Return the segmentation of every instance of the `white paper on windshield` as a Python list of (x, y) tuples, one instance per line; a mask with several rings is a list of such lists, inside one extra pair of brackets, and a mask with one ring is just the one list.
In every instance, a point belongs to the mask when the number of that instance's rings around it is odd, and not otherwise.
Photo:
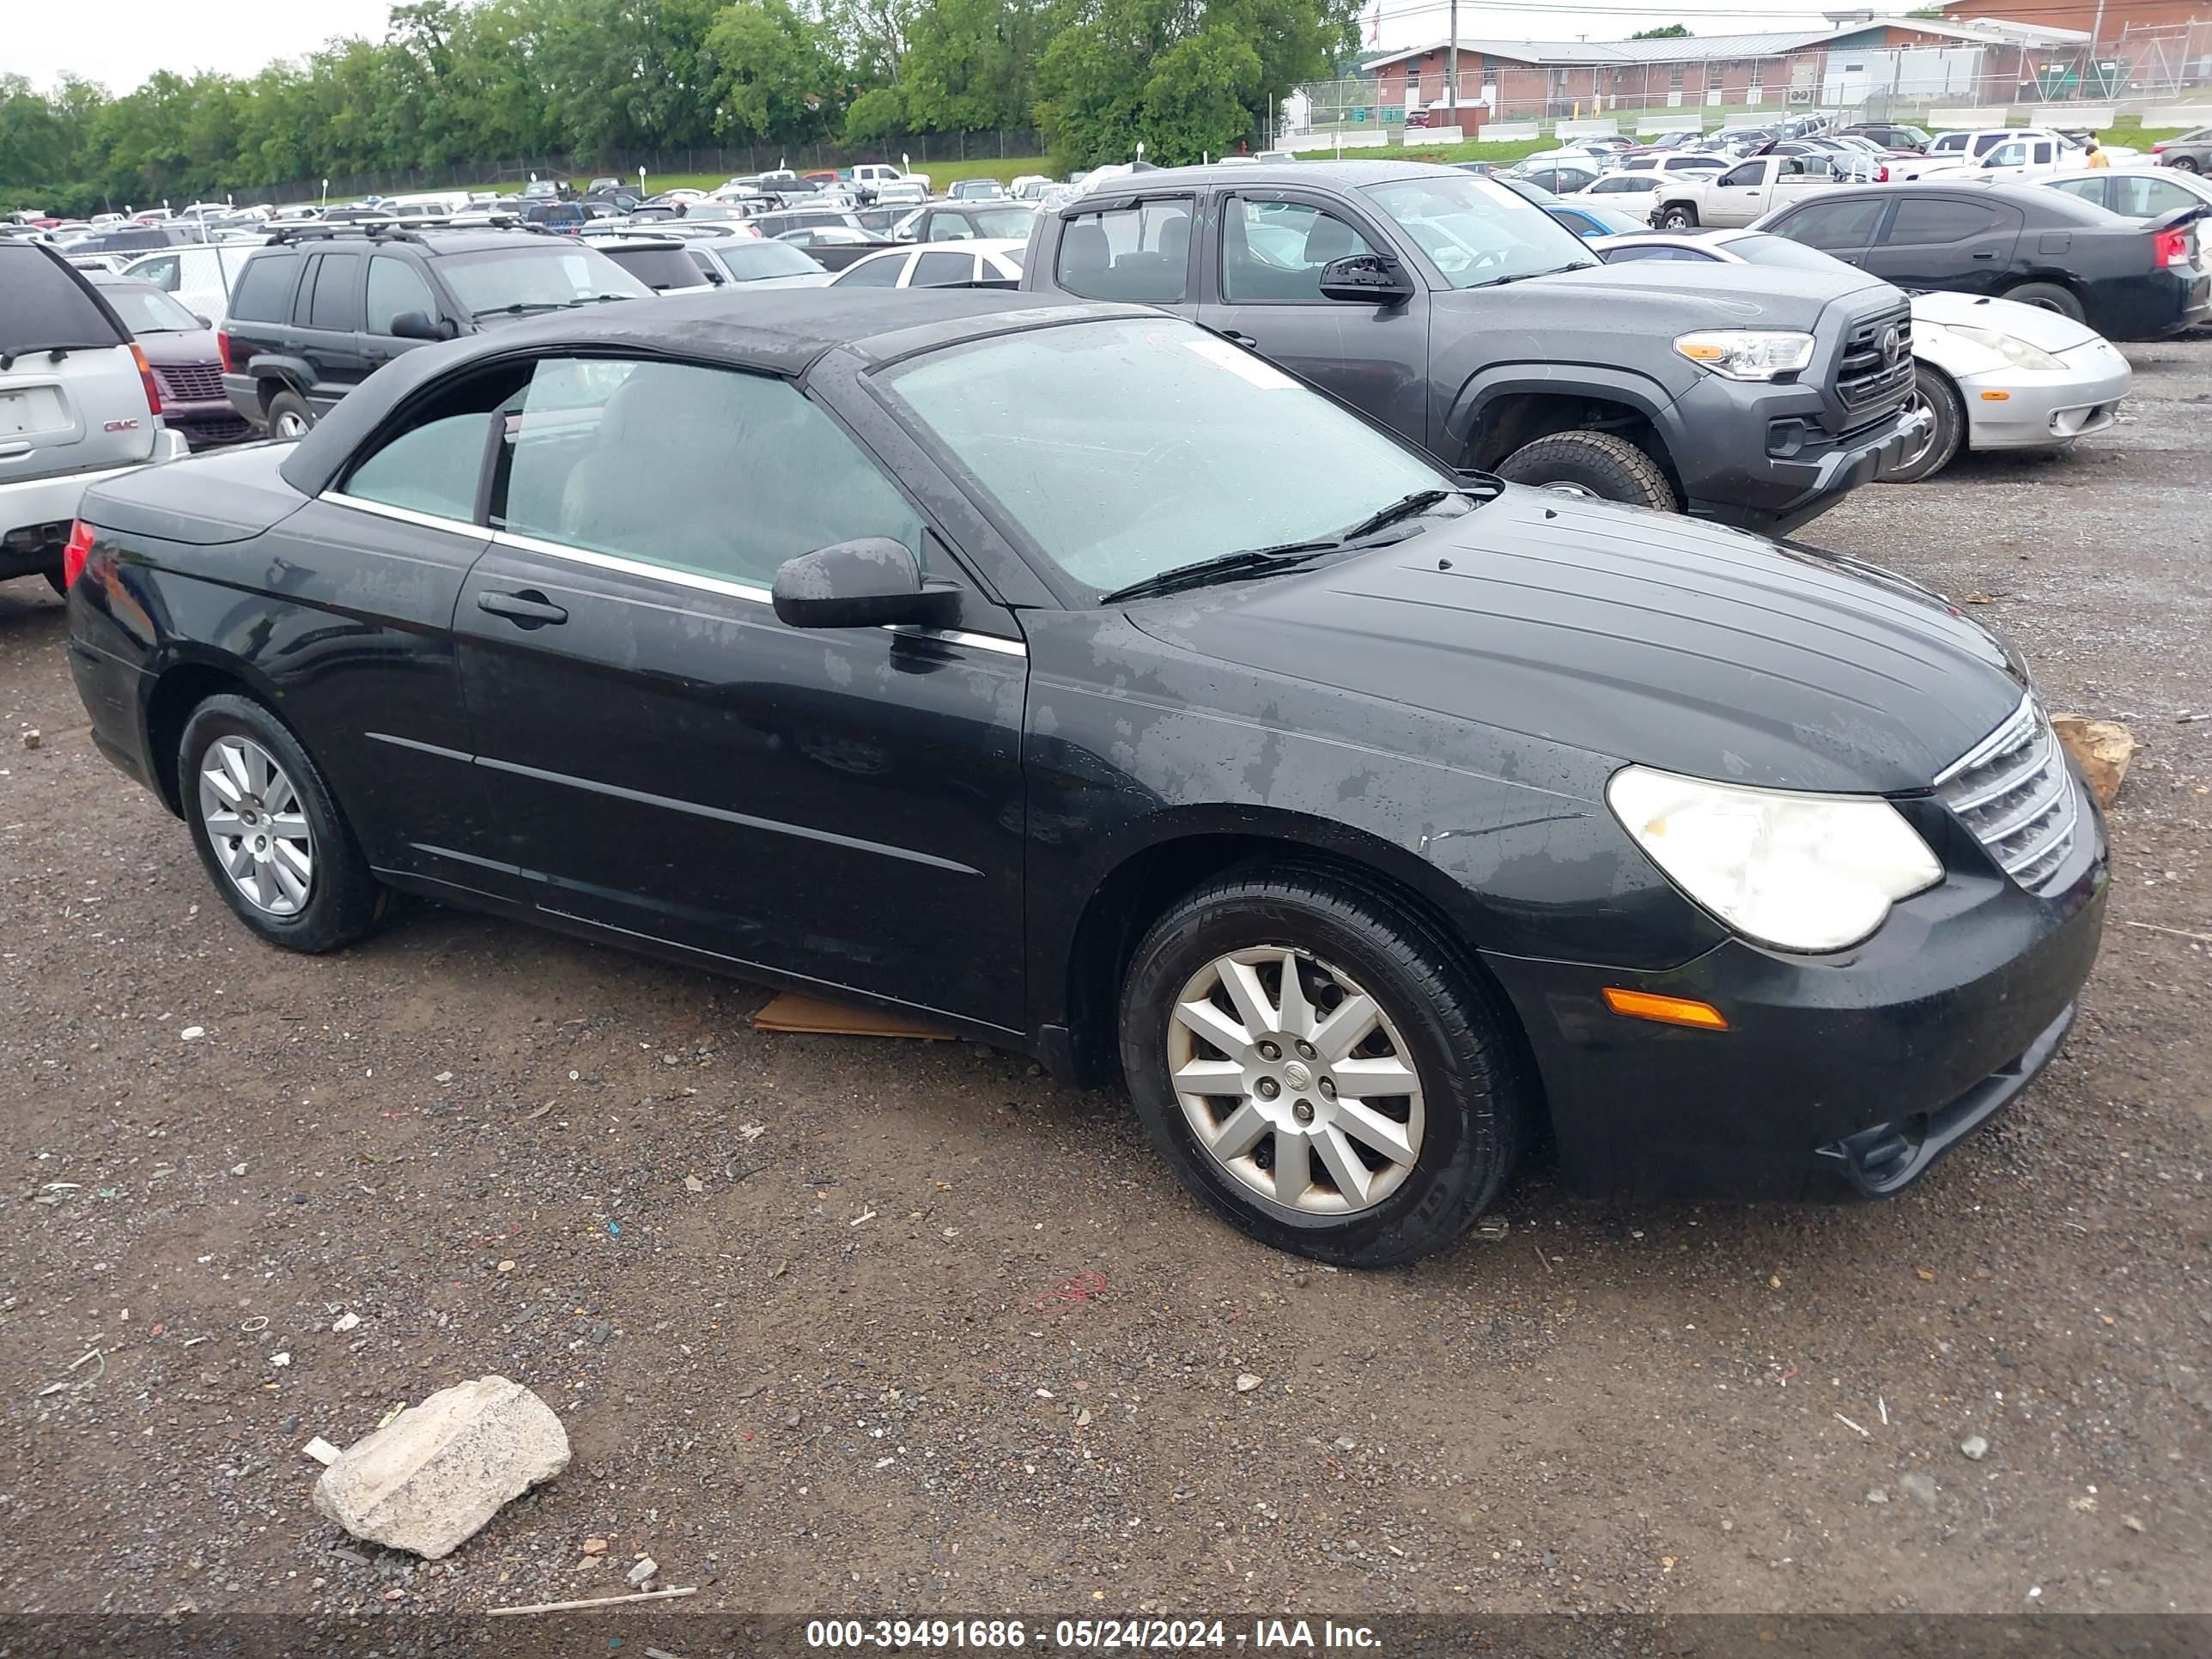
[(1185, 348), (1234, 374), (1255, 386), (1267, 390), (1291, 389), (1297, 384), (1292, 379), (1261, 359), (1225, 341), (1213, 338), (1184, 341)]

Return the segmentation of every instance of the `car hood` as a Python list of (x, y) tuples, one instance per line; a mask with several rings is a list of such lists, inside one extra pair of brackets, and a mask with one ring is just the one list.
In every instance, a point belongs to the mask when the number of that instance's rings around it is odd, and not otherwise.
[(1894, 793), (1923, 789), (2016, 708), (2025, 688), (1994, 635), (1935, 595), (1900, 577), (1827, 554), (1687, 519), (1510, 485), (1499, 496), (1424, 535), (1311, 569), (1131, 605), (1129, 620), (1153, 635), (1199, 654), (1684, 774), (1757, 786), (1822, 792)]
[(1914, 292), (1910, 300), (1915, 321), (1990, 329), (2020, 338), (2045, 351), (2057, 355), (2101, 339), (2095, 331), (2056, 312), (2010, 301), (1948, 292)]
[(220, 353), (213, 330), (191, 329), (170, 332), (149, 332), (133, 336), (150, 363), (157, 366), (219, 363)]
[(1662, 329), (1671, 333), (1695, 328), (1773, 326), (1811, 330), (1832, 301), (1890, 288), (1883, 280), (1839, 264), (1837, 272), (1730, 264), (1723, 267), (1666, 261), (1639, 261), (1620, 264), (1596, 264), (1540, 278), (1434, 294), (1432, 302), (1497, 323), (1516, 310), (1547, 312), (1553, 325), (1560, 319), (1557, 307), (1563, 301), (1577, 306), (1579, 315), (1601, 314), (1607, 331), (1624, 334)]

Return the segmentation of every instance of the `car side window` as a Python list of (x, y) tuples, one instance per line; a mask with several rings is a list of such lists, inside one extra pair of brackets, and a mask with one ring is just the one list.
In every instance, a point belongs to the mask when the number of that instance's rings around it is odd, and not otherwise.
[(1899, 200), (1892, 221), (1881, 239), (1883, 246), (1929, 245), (1954, 242), (1986, 234), (2003, 222), (2003, 215), (1984, 204), (1963, 202), (1955, 198), (1907, 197)]
[(835, 286), (897, 287), (900, 275), (911, 255), (902, 253), (871, 256), (857, 262), (837, 278)]
[(438, 393), (414, 410), (404, 425), (351, 468), (338, 488), (346, 496), (473, 525), (493, 412), (516, 393), (520, 370), (507, 368), (475, 376)]
[(2154, 177), (2128, 173), (2110, 175), (2111, 195), (2106, 204), (2114, 210), (2128, 217), (2146, 218), (2164, 215), (2178, 209), (2197, 205), (2201, 199), (2184, 187)]
[(975, 256), (965, 252), (924, 252), (918, 258), (908, 286), (934, 286), (970, 283), (975, 280)]
[(1194, 198), (1173, 197), (1152, 199), (1138, 204), (1078, 213), (1066, 221), (1059, 245), (1055, 277), (1058, 286), (1084, 297), (1159, 304), (1182, 304), (1187, 300), (1188, 254)]
[(175, 254), (149, 258), (136, 265), (131, 273), (135, 278), (151, 283), (168, 292), (174, 293), (180, 284), (180, 258)]
[(540, 360), (524, 393), (508, 406), (504, 462), (493, 521), (512, 533), (680, 572), (766, 587), (785, 562), (821, 547), (863, 537), (886, 537), (923, 556), (921, 516), (856, 441), (787, 380), (773, 375), (669, 362), (565, 358)]
[(1228, 303), (1323, 303), (1320, 281), (1323, 268), (1334, 259), (1376, 252), (1370, 242), (1342, 217), (1309, 204), (1236, 198), (1229, 201), (1222, 216), (1220, 269), (1222, 299)]
[(1763, 161), (1753, 161), (1735, 167), (1718, 180), (1723, 187), (1753, 187), (1763, 182), (1765, 176), (1765, 166)]
[(2059, 180), (2050, 186), (2054, 190), (2099, 205), (2106, 205), (2106, 179), (2099, 174), (2087, 177)]
[(2027, 161), (2028, 147), (2022, 143), (2008, 143), (1994, 149), (1988, 154), (1983, 164), (1985, 167), (1995, 168), (2024, 165)]
[(413, 311), (434, 321), (440, 316), (440, 307), (422, 276), (407, 261), (388, 255), (374, 255), (370, 258), (368, 279), (367, 332), (386, 336), (392, 334), (392, 322), (398, 316)]
[(1814, 202), (1770, 228), (1776, 234), (1810, 246), (1828, 250), (1860, 248), (1868, 243), (1887, 204), (1881, 199), (1863, 200), (1847, 198), (1838, 200)]
[(941, 241), (974, 239), (975, 233), (966, 218), (960, 215), (937, 211), (930, 216), (928, 229), (923, 240), (929, 241)]
[(249, 260), (239, 277), (230, 300), (229, 312), (234, 319), (278, 323), (291, 314), (294, 292), (299, 280), (301, 262), (296, 255), (267, 255)]
[(1607, 264), (1645, 261), (1667, 261), (1703, 263), (1717, 262), (1715, 256), (1689, 249), (1665, 244), (1640, 246), (1631, 244), (1613, 248), (1604, 256)]
[(359, 290), (361, 257), (352, 253), (328, 252), (321, 257), (314, 278), (313, 298), (307, 321), (307, 325), (319, 330), (349, 331), (359, 330), (362, 325)]

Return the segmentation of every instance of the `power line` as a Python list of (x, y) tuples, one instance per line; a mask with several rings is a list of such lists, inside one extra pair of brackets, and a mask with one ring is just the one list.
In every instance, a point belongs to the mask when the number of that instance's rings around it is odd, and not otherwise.
[[(1662, 17), (1674, 21), (1686, 21), (1679, 6), (1609, 3), (1606, 0), (1484, 0), (1483, 11), (1516, 11), (1616, 15), (1629, 18)], [(1877, 15), (1859, 24), (1832, 25), (1820, 13), (1776, 13), (1748, 10), (1693, 14), (1698, 21), (1737, 18), (1770, 22), (1777, 17), (1802, 21), (1807, 32), (1827, 33), (1891, 27), (1911, 29), (1924, 22), (1965, 28), (1946, 18), (1918, 18), (1904, 15)], [(2079, 0), (2020, 0), (2008, 6), (2005, 17), (1992, 21), (2024, 21), (2036, 15), (2079, 15)], [(1442, 14), (1449, 9), (1449, 0), (1420, 0), (1382, 12), (1378, 21), (1385, 23), (1415, 16)], [(1791, 33), (1794, 29), (1769, 27), (1753, 29), (1734, 29), (1715, 33)], [(2146, 26), (2136, 32), (2186, 31), (2189, 23)], [(1976, 34), (1974, 40), (1989, 45), (2030, 44)], [(1376, 21), (1372, 12), (1362, 15), (1363, 24)], [(1710, 38), (1692, 34), (1686, 39)]]

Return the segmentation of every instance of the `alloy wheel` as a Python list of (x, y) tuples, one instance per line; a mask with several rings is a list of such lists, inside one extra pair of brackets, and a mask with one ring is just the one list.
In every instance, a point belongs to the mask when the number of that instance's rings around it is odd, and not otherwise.
[(1928, 454), (1936, 441), (1936, 418), (1933, 404), (1924, 392), (1916, 386), (1908, 405), (1908, 412), (1922, 416), (1923, 422), (1920, 441), (1913, 450), (1897, 462), (1893, 471), (1902, 471), (1919, 464)]
[(295, 916), (307, 903), (313, 885), (314, 854), (313, 835), (295, 786), (271, 755), (250, 738), (228, 734), (216, 739), (201, 757), (198, 795), (202, 823), (217, 861), (238, 891), (258, 908), (276, 916)]
[(288, 410), (276, 415), (272, 424), (272, 435), (279, 439), (295, 440), (303, 437), (309, 429), (307, 420), (295, 413)]
[(1215, 957), (1188, 979), (1176, 1000), (1169, 1023), (1167, 1060), (1172, 1085), (1194, 1139), (1221, 1169), (1251, 1192), (1285, 1208), (1316, 1216), (1344, 1216), (1373, 1209), (1402, 1185), (1419, 1158), (1425, 1134), (1424, 1089), (1418, 1068), (1399, 1029), (1382, 1006), (1346, 972), (1294, 947), (1267, 945)]

